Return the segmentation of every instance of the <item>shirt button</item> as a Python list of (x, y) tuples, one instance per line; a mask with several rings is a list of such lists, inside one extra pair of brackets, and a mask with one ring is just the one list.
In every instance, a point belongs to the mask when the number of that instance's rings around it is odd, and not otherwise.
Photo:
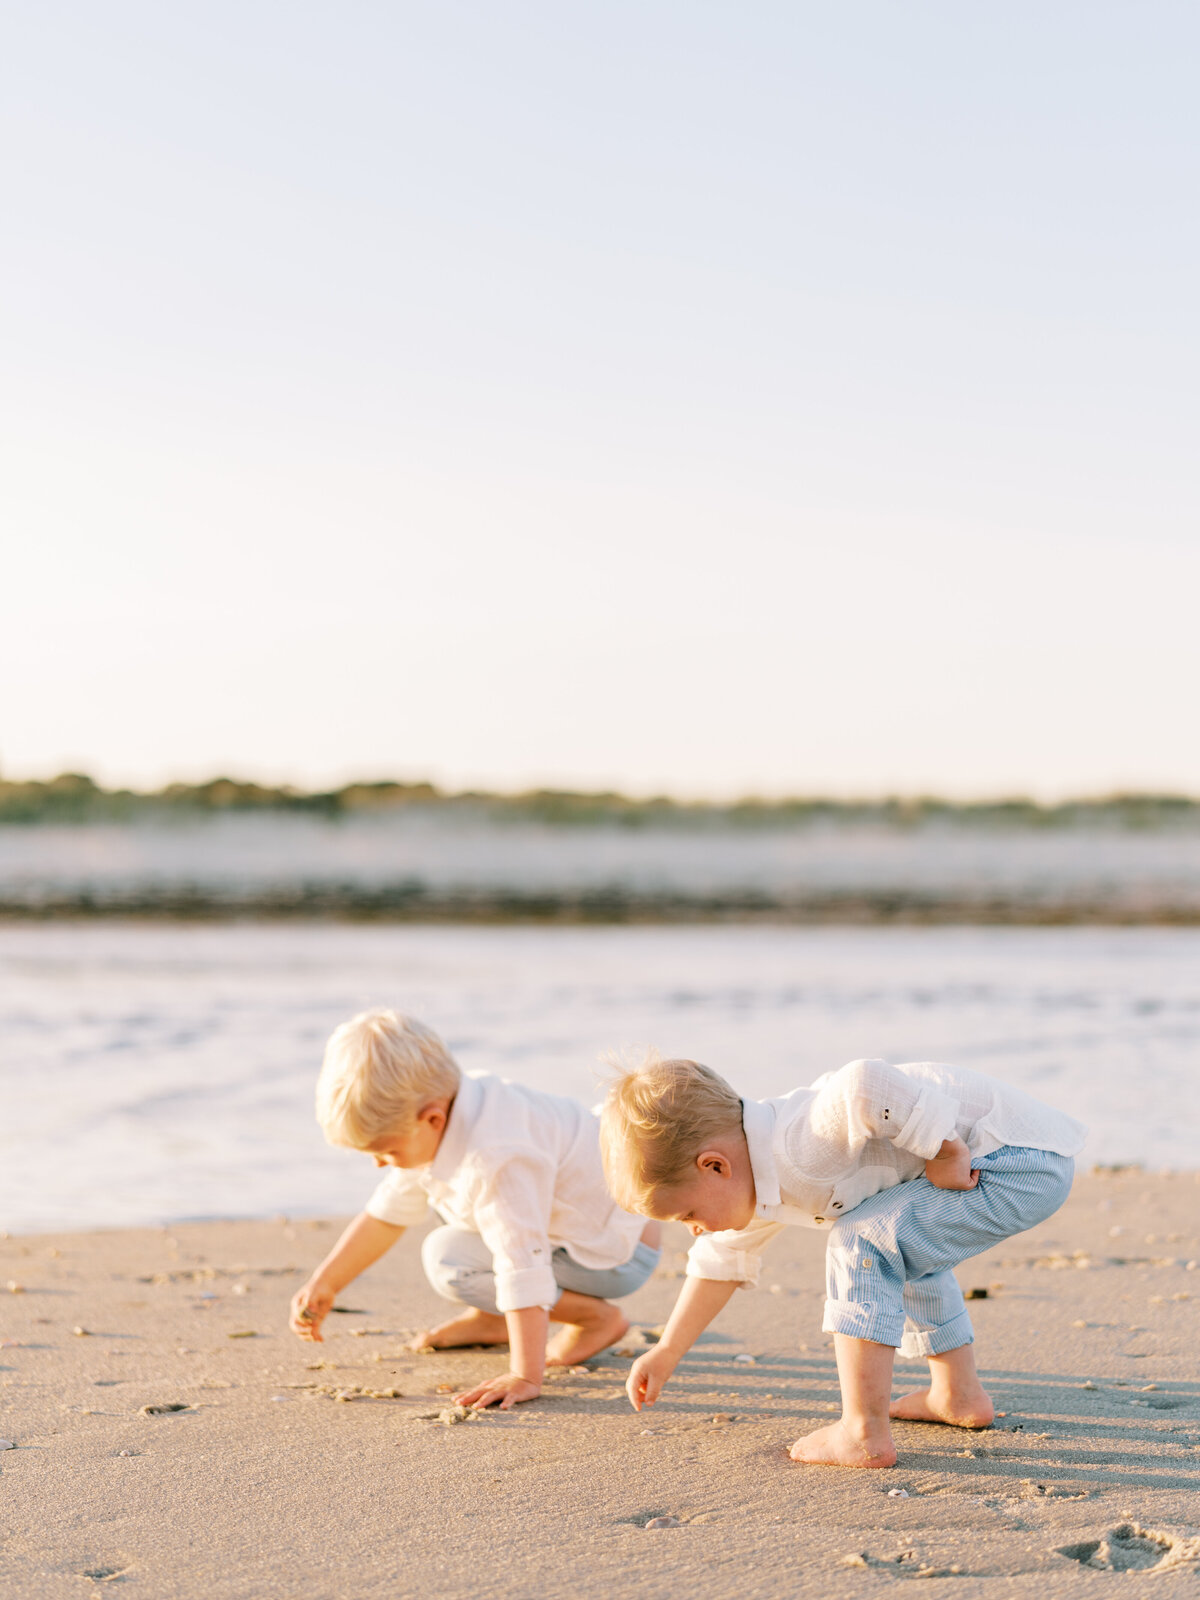
[(842, 1203), (840, 1202), (833, 1202), (833, 1209), (842, 1209)]
[(821, 1216), (816, 1216), (813, 1221), (819, 1225), (824, 1223), (825, 1218)]

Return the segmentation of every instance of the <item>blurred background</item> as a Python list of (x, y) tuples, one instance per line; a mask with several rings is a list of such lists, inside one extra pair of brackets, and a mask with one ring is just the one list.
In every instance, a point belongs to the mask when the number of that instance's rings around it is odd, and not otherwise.
[(212, 4), (199, 9), (70, 1), (12, 18), (0, 72), (5, 204), (0, 753), (0, 1228), (71, 1227), (357, 1207), (371, 1178), (354, 1156), (325, 1149), (311, 1115), (311, 1087), (328, 1030), (363, 1004), (401, 1004), (439, 1028), (465, 1064), (593, 1097), (603, 1049), (648, 1042), (709, 1061), (749, 1094), (776, 1094), (860, 1054), (981, 1064), (1084, 1117), (1094, 1161), (1194, 1165), (1181, 1131), (1200, 1109), (1199, 515), (1194, 462), (1198, 247), (1194, 9), (1177, 3), (961, 6), (627, 3)]

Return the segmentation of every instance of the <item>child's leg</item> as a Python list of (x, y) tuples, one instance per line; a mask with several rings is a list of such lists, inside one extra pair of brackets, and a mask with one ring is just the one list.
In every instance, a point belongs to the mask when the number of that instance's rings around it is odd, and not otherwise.
[(629, 1327), (629, 1320), (618, 1307), (601, 1298), (568, 1290), (563, 1292), (550, 1313), (551, 1320), (563, 1325), (558, 1333), (547, 1342), (546, 1366), (568, 1366), (586, 1360), (619, 1340)]
[(902, 1296), (908, 1319), (901, 1346), (904, 1356), (924, 1356), (930, 1364), (930, 1388), (905, 1395), (891, 1406), (890, 1416), (907, 1420), (941, 1422), (963, 1427), (980, 1428), (990, 1426), (994, 1418), (994, 1407), (977, 1374), (972, 1346), (973, 1337), (960, 1286), (952, 1271), (947, 1270), (907, 1281)]
[[(618, 1340), (629, 1328), (628, 1318), (605, 1297), (629, 1294), (650, 1276), (659, 1258), (659, 1250), (640, 1243), (629, 1262), (607, 1271), (580, 1267), (562, 1247), (554, 1251), (553, 1267), (561, 1295), (550, 1311), (550, 1319), (564, 1327), (547, 1345), (547, 1365), (569, 1365), (589, 1358)], [(422, 1243), (422, 1262), (432, 1287), (445, 1298), (465, 1303), (470, 1308), (445, 1323), (419, 1334), (411, 1343), (413, 1349), (448, 1348), (479, 1344), (507, 1344), (508, 1332), (504, 1316), (498, 1312), (492, 1256), (480, 1235), (445, 1225), (430, 1232)]]
[(972, 1344), (967, 1344), (942, 1354), (929, 1356), (930, 1388), (905, 1395), (890, 1405), (890, 1415), (897, 1419), (944, 1423), (967, 1428), (987, 1428), (994, 1419), (994, 1408), (990, 1397), (984, 1389), (977, 1373)]
[(835, 1344), (843, 1411), (839, 1421), (803, 1437), (791, 1447), (791, 1458), (806, 1463), (878, 1468), (894, 1466), (896, 1454), (888, 1419), (895, 1347), (837, 1333)]
[(649, 1225), (629, 1261), (610, 1270), (584, 1268), (574, 1261), (566, 1249), (556, 1249), (553, 1258), (554, 1275), (562, 1293), (558, 1302), (550, 1312), (551, 1320), (564, 1325), (547, 1346), (547, 1365), (568, 1365), (585, 1360), (614, 1343), (628, 1330), (629, 1322), (622, 1311), (609, 1300), (629, 1295), (651, 1276), (660, 1258), (657, 1224)]
[[(1005, 1147), (982, 1159), (979, 1185), (970, 1191), (941, 1191), (922, 1178), (890, 1188), (864, 1202), (832, 1229), (827, 1256), (828, 1296), (823, 1327), (851, 1344), (901, 1345), (905, 1336), (904, 1286), (925, 1279), (927, 1289), (939, 1274), (1052, 1214), (1068, 1196), (1073, 1165), (1070, 1159), (1030, 1149)], [(980, 1415), (989, 1402), (974, 1377), (970, 1322), (957, 1290), (950, 1294), (941, 1286), (948, 1317), (920, 1334), (933, 1369), (928, 1403), (966, 1408), (965, 1414)], [(796, 1459), (835, 1461), (844, 1465), (846, 1432), (872, 1435), (871, 1452), (886, 1457), (874, 1433), (871, 1384), (861, 1383), (848, 1400), (843, 1423), (798, 1442)], [(881, 1358), (860, 1356), (858, 1364), (874, 1362), (873, 1373), (881, 1368)]]
[(504, 1344), (508, 1342), (507, 1324), (496, 1306), (492, 1256), (480, 1236), (468, 1230), (442, 1226), (431, 1231), (422, 1243), (422, 1264), (432, 1287), (444, 1298), (464, 1304), (468, 1308), (448, 1321), (418, 1334), (410, 1343), (411, 1349), (451, 1348), (482, 1344)]

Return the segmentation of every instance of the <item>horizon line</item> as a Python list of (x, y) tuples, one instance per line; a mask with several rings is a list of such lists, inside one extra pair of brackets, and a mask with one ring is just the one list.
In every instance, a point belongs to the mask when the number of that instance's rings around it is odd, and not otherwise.
[(1074, 809), (1145, 807), (1180, 809), (1200, 807), (1200, 795), (1177, 790), (1121, 788), (1041, 800), (1027, 793), (999, 791), (970, 798), (949, 796), (932, 790), (881, 789), (873, 792), (801, 791), (772, 795), (747, 791), (725, 800), (712, 796), (685, 797), (663, 791), (637, 795), (611, 787), (589, 788), (542, 784), (505, 788), (443, 786), (430, 779), (355, 778), (336, 785), (308, 787), (292, 783), (273, 783), (221, 773), (199, 782), (176, 780), (151, 788), (100, 784), (87, 773), (66, 771), (47, 778), (7, 778), (0, 772), (0, 812), (22, 799), (66, 802), (191, 803), (214, 809), (254, 807), (349, 804), (352, 810), (392, 802), (534, 804), (575, 803), (623, 808), (690, 811), (779, 811), (802, 808), (919, 810), (933, 808), (956, 811), (1011, 809), (1047, 814)]

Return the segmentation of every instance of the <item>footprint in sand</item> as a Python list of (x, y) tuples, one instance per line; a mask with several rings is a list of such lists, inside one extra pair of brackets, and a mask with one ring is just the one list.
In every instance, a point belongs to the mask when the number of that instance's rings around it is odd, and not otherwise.
[(1089, 1569), (1114, 1572), (1193, 1571), (1200, 1569), (1200, 1537), (1180, 1538), (1163, 1531), (1145, 1528), (1133, 1521), (1112, 1528), (1099, 1539), (1058, 1547), (1055, 1552)]
[(94, 1583), (106, 1583), (119, 1581), (132, 1570), (127, 1561), (99, 1561), (79, 1569), (77, 1575)]

